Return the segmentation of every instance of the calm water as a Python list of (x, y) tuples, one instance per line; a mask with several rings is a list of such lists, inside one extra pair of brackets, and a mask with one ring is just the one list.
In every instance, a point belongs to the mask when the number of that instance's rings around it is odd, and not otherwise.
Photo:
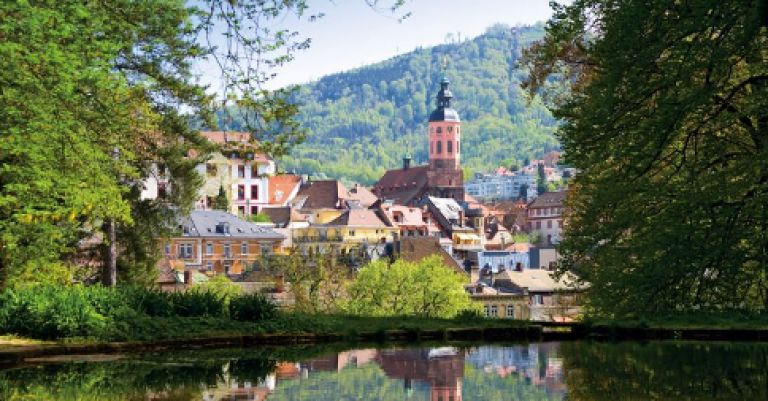
[(189, 352), (132, 356), (116, 360), (92, 357), (87, 361), (58, 361), (0, 371), (0, 400), (167, 400), (172, 401), (213, 400), (419, 400), (442, 401), (495, 400), (499, 401), (572, 400), (616, 401), (621, 400), (768, 400), (768, 344), (726, 343), (596, 343), (572, 342), (499, 346), (367, 349), (341, 351), (287, 348)]

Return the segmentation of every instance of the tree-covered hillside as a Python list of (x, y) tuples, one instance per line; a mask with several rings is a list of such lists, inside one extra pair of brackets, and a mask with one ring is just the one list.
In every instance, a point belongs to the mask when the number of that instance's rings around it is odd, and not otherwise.
[[(330, 177), (370, 184), (376, 181), (386, 169), (400, 167), (403, 155), (410, 154), (416, 163), (427, 162), (426, 126), (429, 113), (433, 110), (441, 76), (441, 65), (446, 56), (449, 60), (446, 74), (450, 81), (456, 107), (462, 120), (463, 166), (470, 171), (488, 170), (500, 164), (535, 156), (559, 146), (553, 134), (556, 121), (537, 98), (528, 105), (526, 96), (519, 86), (525, 73), (515, 65), (523, 48), (544, 35), (543, 26), (513, 28), (497, 24), (475, 39), (416, 50), (383, 62), (342, 73), (327, 76), (300, 89), (297, 99), (302, 105), (301, 122), (309, 130), (306, 142), (293, 150), (280, 164), (282, 170), (311, 174), (323, 173)], [(238, 129), (236, 122), (224, 127)]]

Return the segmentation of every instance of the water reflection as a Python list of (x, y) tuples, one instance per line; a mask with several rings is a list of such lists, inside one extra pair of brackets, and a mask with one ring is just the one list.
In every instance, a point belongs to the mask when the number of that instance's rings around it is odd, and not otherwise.
[(723, 400), (768, 399), (768, 344), (687, 343), (624, 343), (614, 344), (577, 342), (503, 346), (407, 348), (393, 349), (363, 349), (330, 353), (309, 349), (289, 349), (195, 352), (149, 355), (99, 363), (63, 363), (24, 367), (0, 372), (0, 400), (35, 400), (195, 401), (262, 400), (405, 400), (453, 401), (472, 400), (514, 401), (571, 400), (587, 401), (642, 400)]

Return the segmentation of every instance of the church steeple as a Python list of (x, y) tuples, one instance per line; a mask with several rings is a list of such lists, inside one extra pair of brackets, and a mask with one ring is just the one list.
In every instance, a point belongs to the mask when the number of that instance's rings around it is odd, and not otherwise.
[[(460, 169), (460, 155), (461, 151), (460, 142), (460, 121), (458, 113), (451, 106), (453, 95), (449, 88), (450, 82), (445, 75), (446, 60), (443, 65), (443, 71), (439, 90), (436, 97), (437, 103), (437, 107), (431, 114), (429, 120), (429, 157), (430, 165), (433, 170), (450, 170), (454, 171)], [(452, 181), (449, 186), (456, 185)]]
[(437, 108), (430, 114), (429, 122), (450, 121), (460, 122), (459, 117), (457, 112), (451, 106), (451, 102), (453, 95), (449, 88), (450, 82), (445, 73), (447, 66), (447, 58), (445, 58), (441, 70), (441, 76), (440, 89), (437, 94), (436, 98), (437, 102)]

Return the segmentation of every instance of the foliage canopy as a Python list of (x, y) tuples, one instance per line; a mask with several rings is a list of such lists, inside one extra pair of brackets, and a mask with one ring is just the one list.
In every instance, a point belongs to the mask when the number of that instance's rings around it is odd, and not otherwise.
[(592, 284), (588, 295), (594, 311), (609, 315), (650, 314), (658, 311), (709, 308), (765, 309), (768, 304), (768, 68), (768, 8), (763, 1), (612, 1), (578, 0), (566, 6), (558, 6), (547, 26), (547, 37), (526, 56), (532, 71), (527, 84), (532, 92), (544, 88), (551, 74), (568, 77), (571, 91), (551, 96), (557, 117), (565, 122), (558, 132), (569, 163), (582, 171), (571, 183), (569, 224), (561, 247), (565, 259), (564, 268), (574, 270)]

